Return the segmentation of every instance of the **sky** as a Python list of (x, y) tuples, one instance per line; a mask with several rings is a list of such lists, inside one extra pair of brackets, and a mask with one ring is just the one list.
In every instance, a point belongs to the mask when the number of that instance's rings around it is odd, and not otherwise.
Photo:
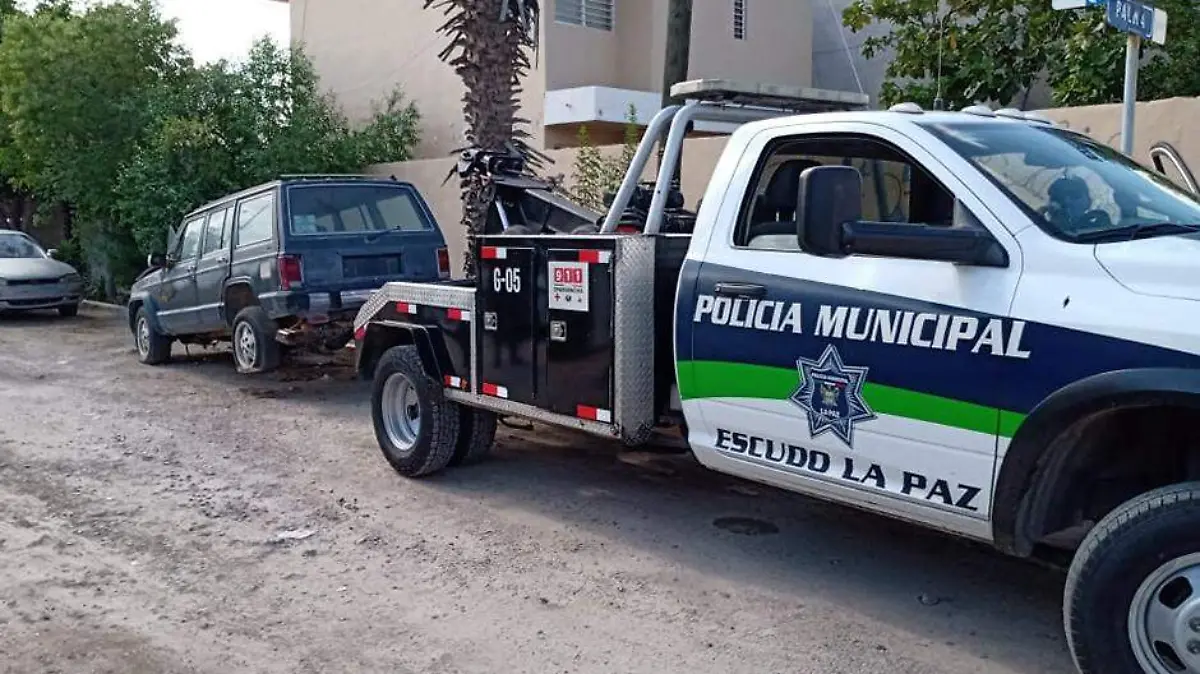
[(176, 19), (182, 42), (199, 62), (211, 62), (219, 59), (240, 60), (257, 38), (268, 34), (281, 46), (287, 45), (289, 40), (289, 9), (286, 3), (269, 0), (158, 0), (164, 17)]

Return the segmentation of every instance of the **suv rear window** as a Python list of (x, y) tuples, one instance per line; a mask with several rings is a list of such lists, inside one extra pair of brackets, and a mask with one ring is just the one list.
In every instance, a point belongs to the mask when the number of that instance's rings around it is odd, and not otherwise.
[(290, 219), (290, 232), (294, 235), (330, 235), (391, 230), (412, 231), (427, 231), (432, 229), (432, 224), (410, 188), (402, 185), (338, 185), (294, 186), (289, 189)]

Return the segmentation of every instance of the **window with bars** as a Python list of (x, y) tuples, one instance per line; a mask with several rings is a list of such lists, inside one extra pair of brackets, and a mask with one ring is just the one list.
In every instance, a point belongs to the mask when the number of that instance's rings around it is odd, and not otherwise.
[(733, 35), (736, 40), (746, 40), (746, 4), (747, 0), (733, 0)]
[(613, 30), (614, 0), (556, 0), (555, 18), (559, 22), (607, 31)]

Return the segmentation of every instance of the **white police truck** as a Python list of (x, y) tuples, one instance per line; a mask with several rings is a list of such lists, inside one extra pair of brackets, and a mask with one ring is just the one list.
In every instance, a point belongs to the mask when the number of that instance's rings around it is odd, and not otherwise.
[[(843, 95), (699, 80), (676, 86), (692, 103), (665, 109), (654, 119), (610, 209), (594, 217), (527, 186), (494, 201), (471, 281), (388, 284), (374, 295), (356, 320), (356, 346), (362, 375), (374, 378), (373, 419), (381, 451), (400, 474), (416, 477), (483, 458), (492, 442), (497, 417), (516, 416), (578, 429), (638, 446), (662, 429), (680, 428), (697, 460), (711, 469), (984, 541), (1013, 556), (1070, 560), (1063, 607), (1069, 649), (1084, 674), (1200, 673), (1200, 320), (1200, 204), (1195, 195), (1107, 146), (1029, 113), (973, 107), (957, 112), (931, 112), (908, 103), (873, 112)], [(737, 122), (696, 213), (685, 210), (672, 178), (688, 125), (701, 120)], [(658, 141), (664, 149), (655, 183), (638, 181)]]

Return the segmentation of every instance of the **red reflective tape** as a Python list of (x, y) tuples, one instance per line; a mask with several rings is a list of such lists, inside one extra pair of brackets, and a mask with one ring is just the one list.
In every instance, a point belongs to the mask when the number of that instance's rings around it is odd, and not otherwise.
[(403, 302), (396, 302), (396, 309), (399, 313), (406, 314), (413, 314), (417, 313), (417, 305), (409, 303)]
[(584, 263), (595, 264), (608, 263), (611, 257), (611, 251), (595, 250), (580, 250), (578, 253), (578, 261)]
[(494, 247), (488, 246), (481, 248), (480, 257), (483, 259), (506, 259), (506, 248)]
[(445, 386), (458, 389), (466, 389), (466, 381), (459, 377), (450, 375), (444, 375), (444, 382)]
[(506, 387), (488, 383), (482, 383), (482, 392), (486, 395), (503, 398), (508, 398), (508, 390)]
[(360, 341), (365, 338), (366, 332), (366, 326), (361, 326), (356, 328), (354, 334), (354, 339)]
[(451, 320), (464, 320), (464, 311), (461, 309), (452, 308), (447, 310), (447, 317)]
[(582, 405), (577, 405), (577, 409), (576, 413), (579, 418), (606, 423), (611, 423), (612, 417), (609, 410)]

